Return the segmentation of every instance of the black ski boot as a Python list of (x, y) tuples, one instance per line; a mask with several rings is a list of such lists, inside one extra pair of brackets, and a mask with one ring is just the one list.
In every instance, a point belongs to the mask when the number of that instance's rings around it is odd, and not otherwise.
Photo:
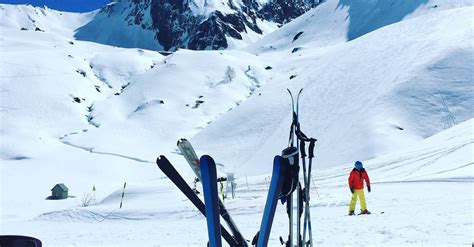
[(351, 216), (355, 215), (354, 211), (350, 211), (348, 215)]
[(358, 215), (365, 214), (371, 214), (371, 212), (366, 209), (365, 210), (361, 210), (361, 213)]

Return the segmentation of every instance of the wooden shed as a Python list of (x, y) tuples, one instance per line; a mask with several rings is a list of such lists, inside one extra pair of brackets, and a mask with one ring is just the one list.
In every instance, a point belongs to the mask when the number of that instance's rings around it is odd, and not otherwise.
[(62, 183), (58, 184), (57, 184), (51, 189), (52, 193), (52, 198), (55, 199), (64, 199), (68, 198), (68, 188)]

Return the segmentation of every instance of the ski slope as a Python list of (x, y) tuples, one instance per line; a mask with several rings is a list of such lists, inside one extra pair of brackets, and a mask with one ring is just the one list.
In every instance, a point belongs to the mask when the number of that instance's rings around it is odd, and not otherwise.
[[(318, 138), (311, 203), (314, 234), (317, 244), (327, 246), (340, 245), (470, 245), (474, 242), (472, 220), (474, 106), (472, 2), (459, 0), (401, 1), (341, 1), (325, 1), (320, 6), (244, 49), (220, 51), (197, 51), (180, 50), (170, 55), (143, 49), (128, 49), (75, 40), (76, 29), (88, 22), (95, 13), (73, 14), (26, 6), (0, 5), (0, 96), (0, 164), (0, 234), (32, 235), (44, 241), (46, 246), (84, 245), (143, 246), (202, 246), (207, 240), (205, 220), (156, 167), (155, 160), (159, 154), (165, 154), (189, 182), (193, 181), (193, 172), (177, 152), (176, 141), (182, 137), (190, 139), (199, 155), (211, 154), (219, 165), (219, 173), (236, 172), (238, 186), (237, 197), (225, 203), (244, 236), (251, 239), (258, 229), (263, 211), (272, 160), (286, 145), (291, 117), (289, 97), (286, 88), (296, 91), (304, 87), (300, 102), (301, 126), (306, 135)], [(372, 193), (367, 195), (371, 217), (346, 217), (350, 196), (346, 180), (354, 160), (363, 160), (374, 184)], [(285, 210), (279, 204), (269, 246), (279, 246), (278, 237), (287, 235)], [(71, 197), (66, 200), (45, 200), (55, 183), (66, 183)], [(80, 206), (86, 194), (92, 194), (92, 187), (97, 188), (94, 201), (88, 208)], [(127, 185), (123, 209), (118, 209), (124, 181)]]
[[(326, 169), (315, 169), (313, 175), (311, 201), (313, 228), (316, 244), (325, 246), (342, 245), (390, 245), (405, 246), (432, 245), (467, 246), (472, 243), (472, 186), (473, 178), (474, 120), (471, 119), (399, 152), (363, 162), (372, 182), (372, 193), (366, 193), (368, 207), (373, 215), (355, 216), (346, 216), (350, 197), (346, 181), (352, 165), (348, 164)], [(38, 236), (47, 246), (80, 245), (105, 245), (122, 246), (133, 245), (150, 246), (154, 245), (167, 246), (200, 246), (207, 241), (205, 219), (192, 205), (165, 177), (151, 181), (130, 183), (126, 193), (123, 208), (119, 209), (121, 189), (105, 197), (97, 197), (97, 202), (88, 207), (69, 207), (59, 210), (45, 212), (31, 219), (19, 220), (4, 219), (2, 234), (20, 233)], [(258, 230), (265, 202), (268, 183), (264, 175), (237, 179), (238, 187), (235, 199), (227, 199), (225, 203), (244, 236), (251, 239)], [(287, 236), (285, 208), (279, 203), (269, 245), (278, 247), (280, 235)]]
[[(368, 159), (392, 152), (430, 136), (473, 116), (474, 90), (472, 80), (474, 76), (471, 64), (473, 65), (472, 26), (469, 20), (473, 12), (473, 7), (461, 7), (422, 15), (378, 29), (351, 41), (325, 47), (309, 45), (294, 53), (284, 48), (258, 54), (274, 72), (266, 86), (259, 91), (259, 96), (251, 98), (234, 111), (227, 114), (191, 139), (198, 147), (214, 155), (237, 172), (242, 171), (269, 172), (271, 166), (263, 165), (286, 144), (288, 129), (291, 119), (290, 100), (285, 88), (290, 88), (295, 92), (304, 87), (300, 103), (301, 120), (303, 132), (318, 139), (318, 164), (327, 167), (362, 159)], [(311, 12), (294, 21), (302, 23), (310, 23)], [(275, 32), (286, 32), (283, 28)]]
[[(274, 32), (273, 32), (245, 49), (254, 53), (263, 53), (279, 51), (291, 51), (294, 47), (299, 47), (303, 49), (312, 48), (323, 48), (348, 42), (376, 30), (396, 23), (425, 15), (463, 7), (472, 6), (472, 1), (466, 0), (424, 0), (402, 1), (353, 1), (347, 0), (335, 1), (333, 0), (324, 2), (316, 8), (308, 12)], [(303, 32), (300, 35), (296, 36), (299, 32)]]
[[(183, 50), (167, 57), (158, 52), (140, 49), (127, 49), (74, 40), (71, 32), (61, 32), (43, 26), (40, 32), (29, 27), (22, 31), (23, 24), (2, 23), (1, 58), (0, 62), (1, 112), (1, 131), (2, 219), (28, 218), (56, 207), (75, 206), (78, 200), (69, 200), (55, 203), (43, 200), (50, 194), (50, 189), (57, 183), (64, 182), (71, 190), (71, 194), (80, 200), (94, 185), (98, 188), (97, 195), (105, 196), (124, 182), (134, 180), (145, 181), (157, 179), (157, 172), (154, 161), (159, 153), (172, 154), (171, 159), (178, 159), (176, 144), (178, 138), (192, 136), (207, 125), (245, 100), (259, 87), (266, 82), (255, 78), (265, 78), (266, 72), (253, 55), (239, 51), (199, 52)], [(33, 19), (30, 23), (40, 23), (40, 19), (44, 18), (38, 8), (2, 5), (2, 16), (16, 16), (19, 20), (25, 13)], [(11, 190), (24, 174), (38, 174), (38, 176), (28, 176), (29, 186), (20, 186), (15, 190)], [(66, 22), (65, 27), (79, 20)], [(19, 194), (29, 195), (25, 198), (16, 196)]]

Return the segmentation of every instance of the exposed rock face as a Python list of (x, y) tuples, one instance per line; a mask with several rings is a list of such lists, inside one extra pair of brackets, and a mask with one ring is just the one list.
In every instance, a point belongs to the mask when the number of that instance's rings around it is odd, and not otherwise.
[(276, 0), (265, 4), (259, 12), (262, 19), (271, 21), (282, 24), (286, 23), (299, 16), (303, 14), (309, 10), (309, 5), (306, 4), (304, 0)]
[[(252, 32), (259, 34), (263, 33), (258, 24), (258, 20), (283, 24), (288, 22), (309, 10), (313, 3), (307, 3), (303, 0), (274, 0), (268, 3), (262, 4), (255, 0), (242, 0), (240, 5), (236, 6), (234, 0), (223, 1), (207, 0), (119, 0), (113, 4), (106, 6), (96, 15), (95, 20), (77, 31), (77, 38), (126, 47), (135, 47), (161, 49), (167, 51), (173, 51), (179, 48), (185, 48), (197, 50), (212, 49), (224, 49), (228, 47), (228, 37), (238, 40), (243, 40), (242, 35)], [(111, 25), (116, 25), (112, 28), (107, 27)]]
[(150, 13), (153, 24), (153, 28), (156, 32), (156, 38), (166, 51), (174, 48), (174, 49), (185, 46), (187, 39), (186, 35), (192, 32), (192, 30), (197, 24), (200, 18), (191, 14), (188, 4), (183, 3), (185, 1), (161, 0), (152, 0), (151, 5)]

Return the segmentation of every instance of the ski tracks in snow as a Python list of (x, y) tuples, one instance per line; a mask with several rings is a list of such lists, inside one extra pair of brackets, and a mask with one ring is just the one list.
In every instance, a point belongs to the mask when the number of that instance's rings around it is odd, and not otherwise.
[(94, 151), (94, 148), (86, 147), (81, 146), (73, 144), (67, 141), (61, 140), (60, 140), (63, 144), (80, 149), (94, 154), (105, 155), (113, 156), (117, 157), (131, 160), (142, 163), (148, 163), (155, 164), (155, 162), (141, 159), (142, 158), (133, 157), (120, 154), (106, 152)]

